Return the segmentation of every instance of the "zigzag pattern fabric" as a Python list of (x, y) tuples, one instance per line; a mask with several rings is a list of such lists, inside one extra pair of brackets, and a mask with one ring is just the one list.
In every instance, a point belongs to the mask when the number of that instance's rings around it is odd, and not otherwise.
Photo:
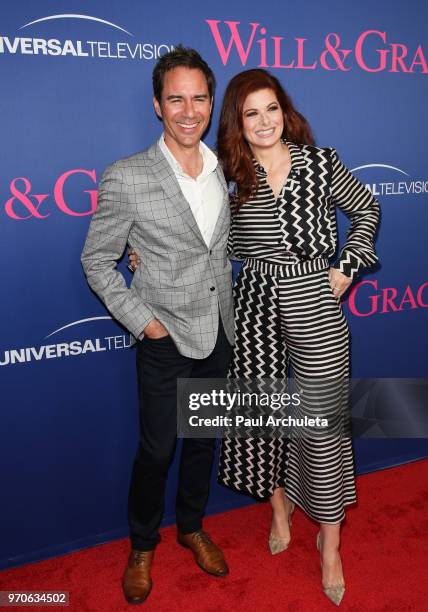
[[(243, 268), (235, 289), (235, 345), (229, 374), (230, 378), (251, 379), (284, 378), (291, 362), (298, 389), (307, 391), (311, 382), (316, 400), (310, 398), (302, 403), (295, 416), (322, 416), (329, 421), (328, 431), (307, 432), (292, 430), (291, 438), (277, 437), (227, 437), (222, 440), (218, 479), (221, 484), (259, 498), (268, 498), (278, 486), (284, 487), (288, 496), (316, 521), (328, 523), (339, 523), (344, 517), (344, 506), (356, 500), (352, 447), (347, 424), (348, 396), (347, 380), (349, 375), (348, 354), (348, 328), (340, 306), (333, 294), (328, 279), (328, 264), (319, 272), (317, 263), (312, 264), (314, 271), (295, 276), (295, 265), (276, 266), (277, 274), (273, 276), (249, 261)], [(323, 382), (326, 388), (320, 393)]]
[(295, 416), (321, 416), (328, 419), (328, 430), (306, 430), (304, 436), (295, 428), (284, 437), (251, 437), (251, 427), (246, 437), (226, 437), (222, 440), (219, 468), (219, 483), (259, 498), (269, 497), (276, 487), (283, 486), (288, 496), (317, 522), (338, 523), (344, 518), (344, 507), (356, 500), (353, 460), (348, 411), (349, 335), (346, 321), (331, 289), (328, 276), (329, 260), (336, 253), (337, 245), (336, 206), (351, 219), (348, 235), (335, 267), (352, 279), (366, 266), (375, 264), (374, 237), (379, 219), (379, 205), (370, 192), (344, 166), (333, 149), (287, 143), (291, 158), (291, 171), (277, 199), (271, 191), (264, 168), (254, 160), (258, 182), (258, 191), (233, 214), (229, 243), (230, 256), (245, 261), (234, 290), (235, 314), (235, 343), (230, 369), (230, 378), (249, 379), (285, 378), (291, 365), (299, 389), (307, 392)]
[(323, 149), (305, 145), (297, 145), (287, 142), (291, 157), (291, 170), (277, 201), (267, 183), (265, 170), (254, 159), (259, 185), (257, 192), (233, 215), (229, 241), (229, 251), (232, 257), (244, 260), (248, 258), (261, 259), (277, 263), (288, 263), (293, 256), (298, 260), (310, 260), (316, 258), (333, 258), (337, 248), (336, 206), (352, 220), (346, 242), (335, 265), (342, 272), (353, 279), (365, 266), (371, 266), (377, 262), (374, 246), (374, 238), (380, 215), (378, 203), (369, 190), (352, 175), (339, 159), (335, 150), (330, 148)]

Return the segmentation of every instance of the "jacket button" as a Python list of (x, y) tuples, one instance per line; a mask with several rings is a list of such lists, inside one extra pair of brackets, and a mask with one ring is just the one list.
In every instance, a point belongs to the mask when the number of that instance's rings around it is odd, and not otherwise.
[(212, 251), (210, 248), (209, 253), (209, 255), (212, 255)]
[(215, 291), (215, 287), (213, 285), (211, 288), (210, 286), (210, 291), (213, 291), (211, 292)]

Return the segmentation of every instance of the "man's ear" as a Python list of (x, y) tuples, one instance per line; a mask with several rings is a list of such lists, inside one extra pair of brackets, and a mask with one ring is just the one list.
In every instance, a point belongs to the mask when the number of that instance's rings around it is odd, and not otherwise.
[(153, 97), (153, 103), (155, 111), (157, 115), (161, 120), (162, 118), (162, 113), (160, 104), (156, 97)]

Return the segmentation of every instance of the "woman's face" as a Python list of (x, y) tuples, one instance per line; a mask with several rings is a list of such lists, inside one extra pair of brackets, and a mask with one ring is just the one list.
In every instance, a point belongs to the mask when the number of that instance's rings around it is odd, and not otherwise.
[(283, 113), (275, 94), (273, 90), (269, 89), (263, 89), (248, 95), (243, 106), (243, 135), (253, 151), (257, 149), (267, 149), (273, 147), (280, 141), (284, 127), (284, 118)]

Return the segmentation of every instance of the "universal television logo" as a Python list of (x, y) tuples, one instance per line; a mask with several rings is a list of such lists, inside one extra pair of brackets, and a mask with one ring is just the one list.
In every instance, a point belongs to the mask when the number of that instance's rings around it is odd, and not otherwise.
[[(422, 179), (420, 180), (410, 180), (365, 182), (365, 186), (371, 191), (374, 196), (384, 196), (393, 195), (397, 196), (408, 195), (415, 195), (428, 193), (428, 180)], [(410, 178), (410, 174), (399, 168), (391, 165), (380, 163), (371, 163), (352, 168), (350, 172), (357, 173), (373, 169), (387, 173), (393, 173)]]
[[(59, 342), (46, 343), (38, 346), (33, 346), (18, 348), (11, 348), (0, 351), (0, 367), (30, 363), (30, 362), (81, 356), (93, 353), (127, 349), (131, 346), (131, 337), (123, 334), (117, 335), (112, 335), (100, 337), (87, 337)], [(110, 316), (97, 316), (73, 321), (49, 333), (44, 339), (45, 341), (54, 336), (68, 329), (79, 327), (88, 323), (112, 320)]]
[(109, 21), (94, 16), (79, 14), (57, 14), (43, 17), (26, 23), (19, 27), (18, 31), (36, 27), (39, 23), (68, 20), (90, 21), (124, 33), (128, 38), (126, 42), (118, 42), (106, 40), (84, 40), (18, 36), (0, 36), (0, 54), (36, 55), (58, 57), (70, 56), (82, 59), (94, 58), (99, 59), (122, 60), (156, 60), (165, 53), (175, 48), (172, 44), (149, 42), (133, 42), (134, 34), (122, 27)]

